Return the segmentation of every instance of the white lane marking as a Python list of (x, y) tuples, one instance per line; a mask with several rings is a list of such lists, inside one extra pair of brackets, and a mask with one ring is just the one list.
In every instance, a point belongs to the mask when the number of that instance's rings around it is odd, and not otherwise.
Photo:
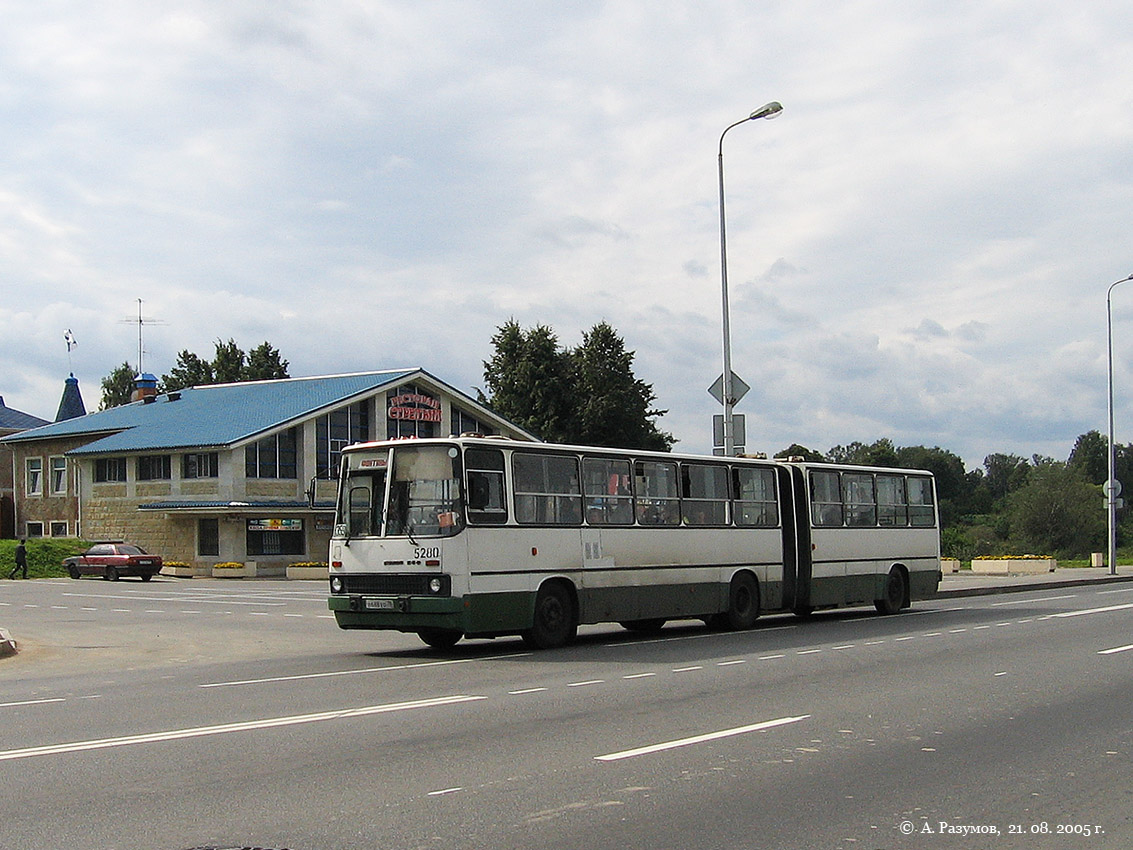
[(571, 688), (576, 687), (581, 687), (599, 684), (603, 684), (605, 680), (587, 680), (585, 681), (570, 683), (569, 682), (566, 686)]
[(746, 659), (736, 659), (738, 660), (733, 660), (721, 662), (717, 662), (717, 666), (730, 666), (735, 665), (742, 664), (746, 663)]
[(196, 604), (240, 605), (263, 607), (284, 607), (288, 602), (277, 602), (265, 600), (247, 601), (212, 599), (200, 597), (193, 595), (177, 597), (157, 596), (97, 594), (89, 593), (65, 593), (60, 595), (67, 597), (77, 597), (99, 599), (109, 599), (135, 601), (158, 601), (172, 604), (189, 602)]
[(816, 648), (817, 649), (812, 649), (797, 651), (795, 655), (805, 655), (821, 653), (824, 650)]
[(1065, 618), (1100, 613), (1105, 613), (1133, 608), (1133, 603), (1122, 604), (1091, 609), (1086, 609), (1059, 613), (1052, 616), (1060, 618)]
[(692, 666), (680, 668), (674, 668), (671, 672), (677, 673), (690, 672), (700, 670), (704, 668), (698, 665), (696, 666)]
[(211, 736), (235, 732), (274, 728), (423, 708), (485, 700), (484, 696), (457, 695), (408, 702), (387, 704), (301, 715), (296, 715), (250, 721), (113, 738), (91, 740), (13, 750), (0, 751), (0, 761), (4, 761), (51, 755)]
[(772, 654), (758, 657), (757, 660), (773, 660), (785, 658), (785, 654)]
[(645, 672), (643, 673), (633, 674), (629, 675), (625, 675), (621, 678), (628, 680), (645, 678), (652, 677), (656, 676), (657, 674), (653, 672)]
[(522, 695), (540, 692), (544, 692), (550, 689), (546, 687), (534, 687), (532, 688), (522, 689), (507, 692), (510, 695)]
[(372, 667), (353, 670), (330, 671), (321, 673), (301, 674), (253, 679), (217, 682), (200, 684), (199, 688), (217, 688), (293, 681), (354, 675), (369, 673), (378, 673), (470, 663), (476, 661), (491, 661), (509, 658), (527, 657), (533, 653), (516, 653), (478, 658), (455, 659), (381, 667)]
[(1048, 597), (1043, 597), (1039, 599), (1026, 599), (992, 603), (990, 607), (1001, 607), (1015, 605), (1021, 605), (1034, 604), (1038, 602), (1044, 602), (1069, 599), (1077, 598), (1078, 594), (1063, 595)]
[(434, 796), (440, 796), (462, 791), (463, 787), (452, 787), (450, 788), (442, 789), (428, 792), (427, 796), (433, 797)]
[(1133, 651), (1133, 645), (1127, 645), (1125, 646), (1117, 647), (1099, 651), (1098, 654), (1107, 655), (1119, 653), (1127, 651)]
[(65, 698), (46, 698), (40, 699), (3, 703), (0, 703), (0, 708), (34, 705), (44, 704), (48, 703), (65, 702)]
[(603, 755), (595, 756), (595, 760), (610, 762), (720, 739), (794, 723), (807, 719), (812, 715), (806, 715), (782, 718), (749, 725), (646, 746)]

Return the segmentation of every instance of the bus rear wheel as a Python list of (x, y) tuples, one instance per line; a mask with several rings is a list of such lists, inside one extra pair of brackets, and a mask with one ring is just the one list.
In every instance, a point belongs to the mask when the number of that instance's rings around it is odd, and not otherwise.
[(730, 585), (728, 609), (711, 617), (709, 621), (710, 627), (725, 630), (745, 630), (753, 628), (760, 614), (760, 595), (757, 580), (749, 573), (740, 573), (733, 577)]
[(904, 574), (901, 569), (894, 567), (888, 574), (885, 585), (883, 598), (875, 600), (875, 606), (878, 612), (887, 615), (897, 614), (904, 606), (906, 593), (906, 584)]
[(529, 646), (540, 649), (547, 649), (561, 647), (573, 641), (577, 632), (577, 624), (573, 597), (568, 588), (561, 583), (556, 582), (542, 585), (536, 596), (532, 628), (522, 633), (522, 640)]
[(460, 640), (462, 636), (461, 632), (451, 630), (434, 628), (419, 629), (417, 633), (421, 640), (430, 647), (438, 649), (450, 649)]

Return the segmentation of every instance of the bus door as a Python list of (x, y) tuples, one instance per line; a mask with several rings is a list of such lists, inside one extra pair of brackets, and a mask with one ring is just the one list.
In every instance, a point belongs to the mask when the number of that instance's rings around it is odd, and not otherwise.
[[(784, 551), (784, 608), (805, 614), (811, 610), (812, 550), (812, 541), (810, 531), (810, 511), (808, 490), (803, 469), (793, 466), (786, 470), (781, 470), (782, 479), (790, 479), (783, 484), (781, 498), (783, 521)], [(794, 556), (788, 559), (788, 552)]]

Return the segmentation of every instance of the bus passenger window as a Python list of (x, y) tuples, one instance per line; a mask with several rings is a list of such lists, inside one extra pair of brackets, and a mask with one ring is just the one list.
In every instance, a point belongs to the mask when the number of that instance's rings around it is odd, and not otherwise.
[(910, 522), (913, 527), (933, 527), (935, 523), (935, 517), (932, 482), (931, 478), (910, 476), (907, 480), (908, 488)]
[(812, 470), (810, 474), (812, 523), (815, 527), (839, 527), (843, 525), (843, 506), (839, 473), (832, 471), (822, 471)]
[(904, 476), (880, 474), (876, 477), (877, 491), (878, 513), (879, 526), (887, 527), (904, 527), (908, 525), (908, 510)]
[(634, 520), (631, 489), (630, 464), (628, 460), (615, 458), (587, 457), (582, 460), (583, 489), (587, 523), (591, 525), (631, 525)]
[(677, 464), (668, 462), (637, 461), (635, 465), (636, 507), (636, 519), (640, 525), (678, 525), (680, 521), (680, 504), (678, 490)]
[(728, 512), (729, 497), (727, 467), (720, 465), (684, 464), (682, 468), (682, 516), (685, 524), (699, 526), (716, 526), (727, 525), (729, 521)]
[(843, 478), (846, 524), (852, 527), (871, 527), (877, 525), (877, 509), (873, 475), (868, 473), (844, 473)]
[(580, 525), (582, 517), (582, 500), (577, 458), (564, 455), (546, 455), (517, 451), (512, 458), (515, 498), (516, 520), (524, 524), (551, 525)]
[(738, 467), (733, 470), (735, 491), (735, 521), (738, 526), (753, 527), (777, 527), (779, 522), (774, 473), (773, 469), (750, 467)]

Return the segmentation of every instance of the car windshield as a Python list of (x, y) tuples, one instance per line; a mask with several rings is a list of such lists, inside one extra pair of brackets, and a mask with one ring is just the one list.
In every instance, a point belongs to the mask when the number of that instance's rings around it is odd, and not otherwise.
[(127, 555), (142, 555), (147, 554), (140, 547), (133, 545), (120, 545), (116, 547), (118, 554)]

